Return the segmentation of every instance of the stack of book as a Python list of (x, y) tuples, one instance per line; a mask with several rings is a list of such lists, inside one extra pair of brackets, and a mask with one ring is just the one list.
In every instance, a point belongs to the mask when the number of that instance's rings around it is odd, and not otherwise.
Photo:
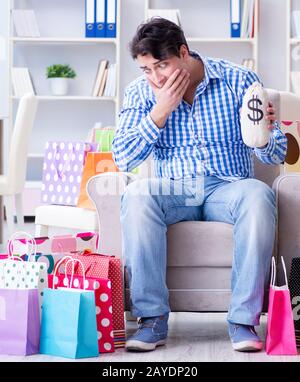
[(300, 96), (300, 71), (291, 71), (290, 74), (291, 77), (292, 91), (296, 94)]
[(292, 11), (292, 18), (293, 24), (292, 22), (293, 33), (293, 37), (298, 38), (300, 38), (300, 10), (296, 10)]
[(116, 78), (117, 74), (116, 69), (116, 64), (114, 63), (109, 65), (108, 60), (101, 60), (99, 63), (97, 72), (92, 93), (92, 97), (116, 97)]
[(254, 70), (254, 59), (250, 58), (246, 58), (242, 60), (242, 66), (243, 66), (251, 70)]
[(29, 10), (16, 9), (12, 10), (12, 15), (15, 28), (16, 34), (19, 37), (40, 37), (40, 34), (34, 10)]
[(12, 70), (12, 83), (14, 96), (19, 97), (21, 97), (27, 93), (35, 94), (34, 86), (33, 85), (28, 68), (24, 67), (13, 67)]
[(255, 5), (255, 0), (231, 0), (231, 37), (238, 38), (254, 38), (254, 27)]

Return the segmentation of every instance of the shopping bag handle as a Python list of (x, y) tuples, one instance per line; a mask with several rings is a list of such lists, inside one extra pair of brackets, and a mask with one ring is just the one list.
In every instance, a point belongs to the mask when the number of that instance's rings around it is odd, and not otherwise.
[[(75, 267), (79, 268), (77, 267), (80, 265), (82, 269), (83, 284), (83, 288), (85, 291), (86, 287), (86, 272), (83, 264), (80, 260), (76, 258), (72, 258), (72, 264), (73, 262), (71, 277), (71, 287), (73, 284), (73, 282), (75, 274)], [(66, 264), (67, 267), (67, 263), (71, 261), (69, 259)], [(76, 262), (76, 266), (75, 264)]]
[(83, 264), (80, 260), (70, 256), (65, 256), (60, 260), (59, 260), (55, 267), (53, 274), (53, 281), (52, 288), (54, 287), (56, 274), (58, 270), (58, 269), (65, 261), (65, 275), (68, 279), (67, 270), (67, 266), (70, 261), (72, 264), (71, 278), (69, 283), (68, 287), (71, 288), (73, 284), (74, 274), (75, 263), (77, 263), (81, 265), (83, 273), (83, 288), (85, 291), (86, 287), (85, 269)]
[[(59, 282), (57, 281), (56, 283), (56, 274), (60, 266), (68, 259), (72, 261), (74, 260), (73, 259), (71, 256), (65, 256), (59, 260), (56, 264), (53, 273), (53, 278), (52, 289), (56, 289), (53, 287)], [(72, 262), (72, 266), (74, 266), (73, 262)], [(66, 275), (66, 271), (65, 269), (65, 273)]]
[(27, 258), (27, 261), (31, 261), (31, 256), (34, 256), (34, 260), (37, 252), (37, 246), (36, 241), (32, 235), (25, 231), (15, 231), (17, 232), (13, 233), (8, 241), (7, 247), (8, 257), (10, 259), (18, 257), (19, 256), (14, 256), (13, 251), (14, 251), (13, 242), (17, 239), (24, 240), (25, 238), (25, 242), (27, 246), (26, 254)]
[[(274, 287), (275, 287), (276, 283), (276, 265), (275, 258), (276, 257), (272, 256), (272, 261), (271, 278), (271, 286)], [(283, 256), (281, 256), (281, 261), (284, 273), (285, 279), (285, 285), (288, 286), (287, 273), (285, 264)]]

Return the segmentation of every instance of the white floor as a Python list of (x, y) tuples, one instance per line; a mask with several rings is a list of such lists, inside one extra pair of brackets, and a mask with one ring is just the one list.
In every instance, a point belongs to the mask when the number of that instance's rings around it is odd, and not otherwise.
[[(226, 313), (191, 313), (181, 312), (179, 313), (171, 313), (169, 321), (169, 335), (167, 345), (157, 348), (154, 352), (138, 353), (133, 353), (127, 352), (123, 349), (119, 349), (112, 353), (102, 354), (97, 358), (73, 360), (42, 355), (38, 355), (22, 357), (18, 356), (0, 356), (0, 361), (13, 362), (74, 362), (78, 361), (97, 362), (147, 362), (151, 361), (172, 362), (287, 362), (300, 362), (300, 351), (298, 356), (270, 356), (266, 355), (265, 350), (257, 353), (242, 353), (234, 351), (229, 340), (227, 332)], [(261, 326), (257, 327), (257, 331), (261, 338), (265, 340), (266, 328), (266, 316), (261, 316)], [(127, 322), (126, 328), (128, 336), (136, 330), (136, 322)], [(27, 222), (26, 227), (27, 232), (34, 234), (34, 224)], [(4, 238), (6, 239), (6, 229), (4, 226)]]
[[(97, 362), (200, 362), (300, 362), (300, 356), (270, 356), (266, 355), (265, 350), (257, 353), (241, 353), (233, 350), (227, 334), (226, 313), (181, 313), (171, 313), (169, 323), (169, 338), (166, 346), (159, 347), (155, 351), (143, 353), (136, 353), (127, 352), (123, 349), (118, 349), (114, 353), (102, 354), (97, 358), (92, 358), (76, 360), (72, 360), (42, 355), (38, 355), (22, 357), (16, 356), (0, 356), (0, 361), (13, 362), (77, 362), (75, 361)], [(257, 330), (261, 337), (265, 339), (266, 317), (263, 315), (261, 325)], [(133, 333), (136, 327), (136, 322), (127, 322), (127, 335)]]

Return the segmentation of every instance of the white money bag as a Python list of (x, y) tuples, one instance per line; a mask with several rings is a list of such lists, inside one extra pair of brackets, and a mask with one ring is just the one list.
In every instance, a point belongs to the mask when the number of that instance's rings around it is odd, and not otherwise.
[(262, 147), (268, 143), (271, 131), (268, 128), (269, 121), (265, 119), (266, 111), (268, 104), (268, 95), (266, 91), (263, 87), (259, 82), (254, 82), (247, 90), (244, 96), (242, 105), (241, 116), (240, 114), (241, 126), (242, 138), (245, 144), (250, 147)]

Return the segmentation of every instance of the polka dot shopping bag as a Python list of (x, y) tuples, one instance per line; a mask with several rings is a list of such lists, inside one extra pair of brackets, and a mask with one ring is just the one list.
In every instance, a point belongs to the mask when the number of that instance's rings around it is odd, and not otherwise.
[(77, 206), (82, 176), (83, 168), (87, 152), (98, 150), (98, 143), (76, 142), (60, 142), (48, 141), (45, 148), (43, 168), (43, 176), (41, 198), (43, 203), (50, 204)]
[[(86, 277), (94, 277), (107, 279), (111, 281), (112, 295), (112, 309), (113, 321), (114, 343), (115, 348), (120, 348), (125, 346), (125, 332), (124, 309), (123, 286), (121, 264), (121, 260), (115, 256), (103, 255), (95, 253), (84, 252), (81, 254), (74, 254), (74, 258), (80, 260), (84, 265)], [(75, 268), (75, 275), (82, 275), (80, 267)], [(70, 273), (70, 268), (66, 270)]]
[[(0, 260), (0, 288), (32, 289), (38, 289), (39, 302), (40, 310), (41, 310), (43, 299), (43, 291), (48, 285), (47, 268), (45, 264), (40, 262), (35, 262), (36, 254), (36, 243), (34, 238), (26, 232), (18, 231), (13, 234), (8, 242), (7, 250), (8, 254), (7, 260)], [(26, 251), (25, 262), (20, 258), (19, 253), (15, 252), (14, 243), (21, 239), (26, 243)]]

